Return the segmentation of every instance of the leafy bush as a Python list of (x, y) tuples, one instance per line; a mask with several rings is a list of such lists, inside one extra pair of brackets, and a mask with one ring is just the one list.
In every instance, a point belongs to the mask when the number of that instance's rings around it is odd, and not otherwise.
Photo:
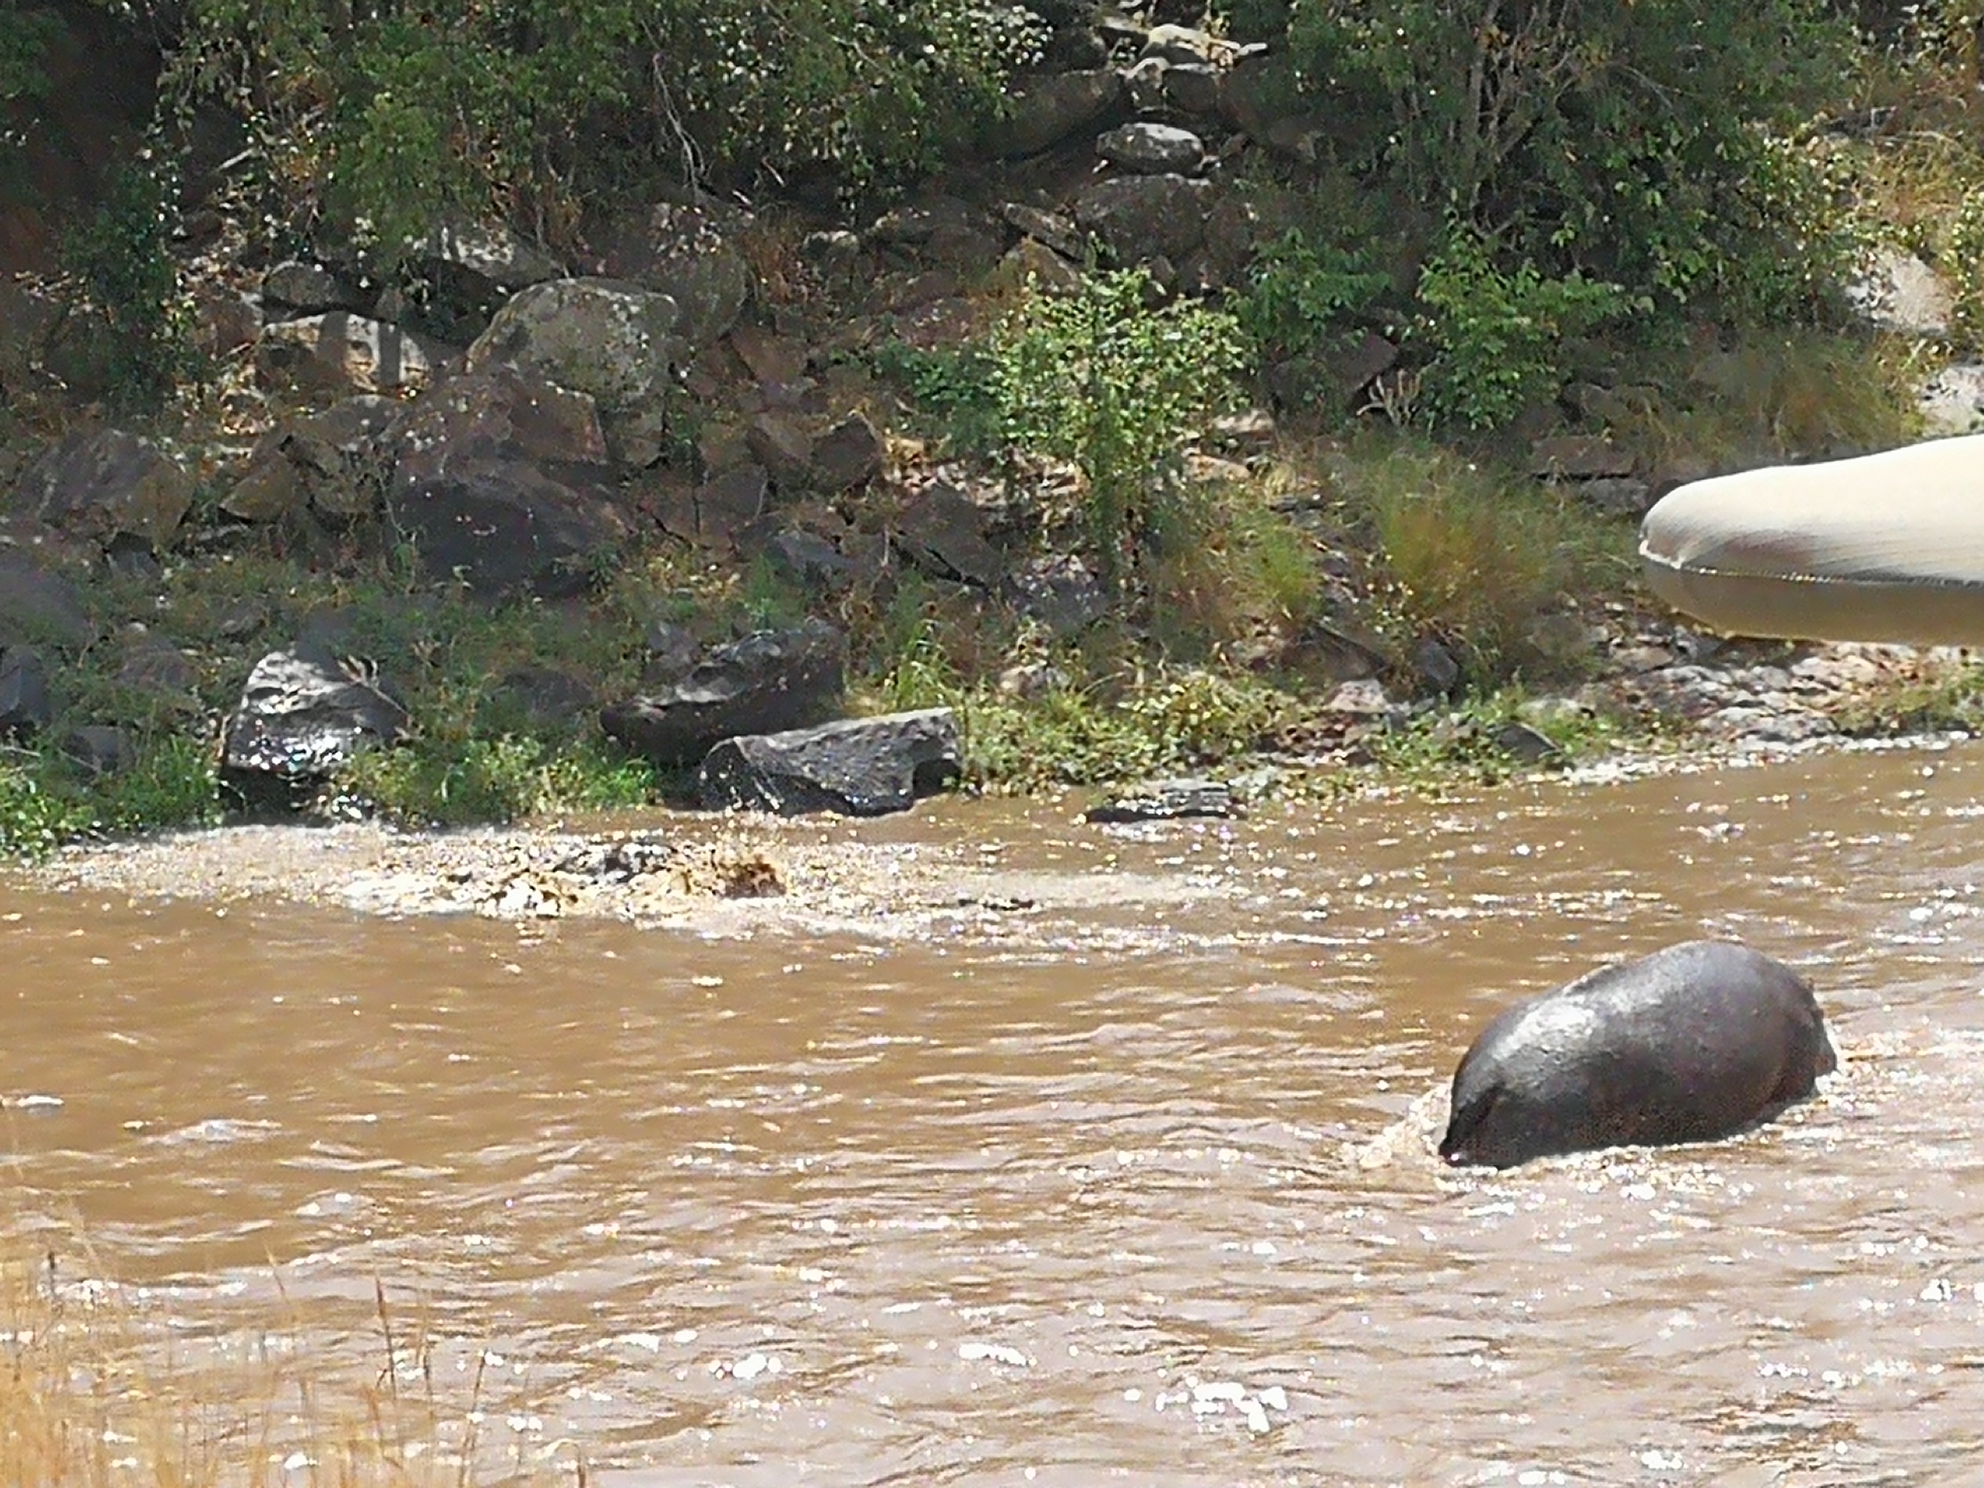
[(694, 180), (717, 173), (778, 178), (826, 164), (856, 187), (928, 166), (994, 112), (1011, 69), (1034, 54), (1042, 38), (1031, 13), (956, 0), (912, 0), (885, 6), (870, 0), (504, 0), (427, 0), (419, 6), (324, 6), (316, 0), (190, 0), (186, 37), (174, 69), (185, 85), (247, 104), (279, 180), (289, 182), (304, 211), (326, 210), (390, 259), (448, 215), (508, 208), (548, 229), (570, 224), (585, 194), (665, 170)]
[(1291, 50), (1307, 86), (1353, 124), (1368, 111), (1381, 121), (1359, 140), (1367, 167), (1385, 172), (1412, 199), (1435, 204), (1503, 247), (1511, 264), (1535, 264), (1546, 279), (1580, 270), (1676, 308), (1709, 295), (1738, 299), (1755, 264), (1827, 246), (1784, 214), (1802, 194), (1784, 190), (1783, 173), (1802, 164), (1776, 147), (1838, 85), (1852, 41), (1850, 24), (1825, 0), (1642, 0), (1624, 5), (1583, 0), (1515, 7), (1493, 0), (1298, 0), (1289, 27)]
[(1390, 276), (1371, 267), (1366, 251), (1292, 229), (1263, 247), (1250, 266), (1247, 289), (1235, 300), (1234, 311), (1262, 363), (1291, 366), (1303, 384), (1313, 384), (1328, 368), (1330, 357), (1351, 343), (1358, 315), (1367, 313), (1391, 285)]
[(1146, 303), (1150, 282), (1146, 270), (1093, 273), (1070, 295), (1031, 294), (992, 337), (993, 385), (1009, 440), (1022, 447), (1075, 462), (1087, 479), (1084, 516), (1107, 582), (1117, 586), (1143, 553), (1156, 510), (1176, 489), (1186, 442), (1197, 424), (1230, 402), (1243, 356), (1240, 329), (1231, 314), (1184, 300), (1153, 310)]
[(64, 261), (104, 332), (104, 371), (117, 401), (148, 403), (162, 395), (191, 364), (188, 337), (190, 314), (170, 244), (177, 217), (177, 175), (162, 155), (149, 151), (117, 169), (109, 179), (105, 200), (94, 216), (71, 233), (65, 243)]
[(1507, 272), (1497, 267), (1480, 236), (1459, 225), (1423, 269), (1416, 295), (1426, 311), (1420, 331), (1437, 349), (1420, 382), (1421, 406), (1436, 423), (1453, 422), (1480, 430), (1506, 424), (1530, 404), (1554, 395), (1564, 382), (1556, 354), (1562, 338), (1580, 335), (1629, 308), (1628, 297), (1618, 285), (1591, 281), (1576, 273), (1549, 280), (1527, 263)]

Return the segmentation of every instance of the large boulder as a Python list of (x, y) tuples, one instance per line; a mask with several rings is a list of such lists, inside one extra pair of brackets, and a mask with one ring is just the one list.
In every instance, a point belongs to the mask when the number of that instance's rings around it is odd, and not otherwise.
[(457, 578), (486, 598), (527, 592), (549, 598), (581, 593), (631, 531), (630, 519), (615, 495), (605, 439), (592, 397), (511, 367), (499, 365), (457, 378), (411, 409), (390, 429), (384, 444), (392, 466), (385, 500), (396, 525), (412, 537), (425, 571), (439, 579)]
[(1162, 256), (1176, 263), (1191, 253), (1204, 240), (1207, 214), (1212, 202), (1212, 186), (1205, 180), (1172, 173), (1126, 176), (1103, 180), (1086, 187), (1075, 200), (1075, 216), (1081, 228), (1095, 237), (1119, 263), (1140, 263)]
[(1112, 68), (1064, 73), (1033, 79), (1017, 91), (1008, 113), (989, 128), (984, 143), (990, 154), (1011, 159), (1036, 154), (1103, 122), (1124, 103), (1125, 87), (1123, 76)]
[(296, 809), (364, 749), (394, 743), (405, 735), (408, 717), (404, 708), (381, 688), (368, 667), (316, 645), (306, 644), (265, 655), (250, 672), (237, 707), (227, 721), (220, 775), (223, 787), (252, 809)]
[(961, 775), (959, 731), (950, 709), (939, 708), (832, 722), (812, 728), (726, 739), (710, 751), (699, 770), (698, 785), (703, 804), (712, 808), (760, 810), (788, 816), (823, 811), (869, 817), (907, 809), (920, 797), (941, 790)]
[(528, 594), (548, 599), (576, 596), (592, 587), (629, 534), (629, 521), (607, 493), (520, 462), (491, 462), (450, 470), (395, 486), (388, 503), (396, 526), (413, 540), (422, 568), (432, 579), (458, 581), (477, 596), (492, 599)]
[(679, 768), (698, 764), (719, 741), (742, 735), (780, 732), (822, 721), (838, 709), (844, 687), (845, 637), (823, 621), (809, 620), (793, 630), (756, 632), (707, 652), (682, 678), (650, 695), (637, 696), (604, 708), (600, 717), (605, 731), (630, 749), (663, 766)]
[(714, 343), (735, 325), (754, 288), (754, 270), (735, 240), (750, 219), (714, 204), (664, 202), (653, 207), (643, 221), (622, 225), (609, 241), (603, 262), (606, 273), (667, 296), (680, 308), (675, 330), (693, 354)]
[(149, 441), (123, 431), (110, 429), (72, 435), (51, 448), (24, 473), (11, 503), (14, 510), (73, 536), (85, 537), (106, 545), (119, 536), (137, 537), (155, 549), (165, 547), (192, 504), (194, 481), (179, 463)]
[(431, 356), (416, 338), (393, 324), (346, 312), (338, 311), (268, 325), (257, 340), (254, 364), (265, 383), (312, 393), (388, 393), (412, 390), (425, 386), (434, 374)]
[(530, 373), (592, 398), (597, 405), (609, 450), (623, 463), (640, 468), (655, 463), (669, 446), (671, 417), (677, 390), (676, 367), (686, 362), (686, 346), (677, 334), (682, 312), (673, 297), (627, 283), (593, 277), (542, 282), (513, 296), (467, 352), (467, 369), (473, 373), (488, 373), (504, 367)]

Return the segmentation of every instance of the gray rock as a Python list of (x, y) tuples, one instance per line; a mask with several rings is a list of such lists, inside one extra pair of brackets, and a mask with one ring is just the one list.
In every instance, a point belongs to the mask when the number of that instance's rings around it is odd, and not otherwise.
[(765, 544), (764, 553), (775, 569), (807, 589), (820, 590), (831, 587), (849, 575), (853, 566), (833, 542), (817, 533), (801, 528), (789, 528), (773, 535)]
[(1168, 111), (1194, 118), (1213, 118), (1220, 113), (1222, 93), (1219, 70), (1202, 63), (1173, 63), (1166, 68), (1163, 77), (1163, 103)]
[(223, 511), (247, 521), (272, 521), (307, 507), (342, 520), (374, 513), (383, 495), (388, 458), (381, 441), (405, 407), (396, 400), (372, 395), (356, 395), (259, 440), (240, 479), (221, 501)]
[(664, 202), (653, 207), (639, 224), (624, 225), (607, 248), (606, 272), (668, 297), (680, 308), (675, 328), (691, 354), (713, 344), (735, 325), (754, 288), (755, 275), (734, 238), (750, 222), (748, 216), (706, 200), (698, 203)]
[(8, 646), (0, 658), (0, 737), (22, 742), (32, 738), (52, 723), (53, 711), (45, 663), (38, 651), (29, 646)]
[(1110, 68), (1058, 74), (1030, 81), (1012, 100), (1008, 114), (988, 129), (984, 143), (990, 153), (1003, 158), (1015, 158), (1039, 153), (1103, 121), (1123, 101), (1124, 87), (1122, 76)]
[(1904, 335), (1937, 340), (1948, 335), (1954, 308), (1954, 294), (1937, 272), (1915, 255), (1890, 247), (1877, 249), (1866, 271), (1846, 287), (1847, 302), (1874, 328)]
[(748, 448), (781, 487), (796, 490), (809, 484), (813, 469), (814, 441), (804, 423), (795, 417), (778, 413), (763, 413), (752, 420), (746, 435)]
[(561, 279), (535, 285), (513, 296), (467, 352), (468, 371), (487, 373), (505, 366), (536, 375), (595, 400), (608, 449), (616, 460), (637, 468), (654, 464), (666, 452), (678, 387), (674, 369), (687, 361), (687, 349), (677, 333), (682, 316), (676, 301), (667, 294), (605, 279)]
[(1109, 611), (1108, 597), (1096, 575), (1077, 557), (1072, 555), (1050, 555), (1031, 561), (1009, 577), (1006, 586), (1008, 599), (1021, 614), (1044, 625), (1056, 638), (1072, 638), (1096, 623)]
[(142, 539), (156, 550), (166, 547), (192, 504), (194, 482), (180, 464), (147, 440), (115, 429), (72, 435), (43, 454), (24, 474), (11, 502), (12, 509), (62, 531), (106, 544), (121, 534)]
[(1176, 174), (1161, 174), (1113, 178), (1087, 186), (1074, 201), (1077, 224), (1097, 238), (1121, 263), (1139, 263), (1164, 255), (1175, 262), (1188, 256), (1203, 241), (1207, 211), (1211, 202), (1211, 187), (1206, 181)]
[(1984, 428), (1984, 364), (1968, 362), (1949, 365), (1930, 378), (1917, 396), (1917, 406), (1927, 433), (1932, 436), (1971, 434)]
[(1100, 824), (1122, 824), (1196, 818), (1235, 818), (1245, 813), (1229, 784), (1200, 778), (1185, 778), (1147, 782), (1087, 810), (1082, 820)]
[(320, 265), (297, 260), (289, 260), (273, 266), (264, 276), (261, 289), (262, 300), (271, 321), (332, 311), (362, 312), (370, 308), (372, 296)]
[(1548, 737), (1530, 724), (1515, 720), (1509, 720), (1500, 725), (1490, 737), (1495, 747), (1520, 763), (1529, 765), (1565, 763), (1565, 757), (1561, 749)]
[(524, 461), (490, 461), (452, 466), (441, 473), (395, 483), (387, 508), (400, 531), (412, 538), (423, 570), (435, 581), (458, 581), (478, 596), (491, 599), (526, 594), (552, 599), (580, 594), (591, 587), (631, 531), (628, 518), (608, 490), (581, 474), (556, 475)]
[(656, 618), (643, 628), (642, 640), (646, 655), (642, 676), (642, 685), (653, 687), (664, 686), (679, 680), (694, 666), (701, 649), (692, 634), (684, 626)]
[(598, 697), (589, 685), (569, 673), (554, 668), (533, 666), (514, 669), (503, 677), (496, 688), (496, 701), (531, 728), (546, 733), (572, 735), (580, 732), (577, 721), (590, 719), (598, 707)]
[(514, 292), (535, 284), (566, 277), (568, 271), (555, 257), (527, 242), (505, 225), (467, 223), (443, 227), (415, 246), (416, 256), (431, 263), (446, 265), (487, 285), (491, 290)]
[(891, 534), (890, 542), (903, 559), (931, 577), (996, 591), (1005, 577), (1005, 557), (984, 538), (985, 514), (956, 488), (938, 481), (918, 492), (910, 500)]
[(1603, 477), (1621, 477), (1633, 474), (1635, 463), (1634, 455), (1601, 436), (1570, 434), (1539, 439), (1532, 445), (1530, 465), (1532, 473), (1541, 478), (1556, 480), (1590, 480)]
[(0, 643), (11, 647), (21, 642), (45, 642), (64, 647), (81, 647), (95, 636), (94, 625), (75, 585), (66, 577), (43, 568), (18, 552), (0, 550)]
[(417, 389), (431, 381), (434, 366), (428, 352), (414, 336), (388, 323), (339, 310), (269, 325), (257, 340), (254, 358), (258, 374), (268, 385), (292, 388), (308, 393), (386, 393)]
[(822, 621), (809, 620), (794, 630), (757, 632), (709, 651), (678, 681), (658, 691), (609, 705), (600, 714), (604, 731), (634, 751), (667, 768), (695, 765), (721, 740), (742, 735), (779, 732), (817, 723), (838, 709), (844, 688), (845, 638)]
[(1175, 173), (1195, 176), (1204, 167), (1205, 147), (1199, 136), (1186, 129), (1158, 123), (1138, 122), (1125, 125), (1104, 134), (1097, 141), (1098, 154), (1108, 162), (1141, 174)]
[(137, 763), (137, 744), (127, 729), (112, 725), (84, 725), (69, 732), (62, 741), (62, 752), (88, 776), (97, 777), (124, 772)]
[(1459, 684), (1461, 673), (1459, 664), (1445, 645), (1436, 638), (1429, 636), (1421, 639), (1412, 652), (1412, 663), (1421, 678), (1434, 693), (1444, 694), (1450, 692)]
[(126, 636), (117, 680), (124, 686), (191, 707), (198, 707), (197, 691), (200, 678), (198, 668), (183, 650), (163, 637), (147, 631), (139, 630)]
[(959, 731), (952, 710), (941, 708), (832, 722), (817, 727), (757, 736), (732, 737), (717, 744), (703, 761), (697, 778), (701, 799), (708, 808), (766, 811), (788, 816), (823, 811), (859, 816), (875, 816), (907, 809), (919, 798), (945, 788), (961, 775)]
[[(458, 376), (402, 412), (389, 424), (380, 443), (395, 485), (406, 486), (465, 468), (493, 463), (520, 462), (554, 471), (581, 472), (598, 481), (611, 477), (609, 452), (594, 398), (537, 374), (498, 364), (485, 371)], [(398, 410), (352, 400), (295, 427), (289, 453), (322, 471), (339, 472), (366, 449), (367, 436), (382, 412)]]
[(370, 668), (307, 644), (265, 655), (251, 671), (238, 704), (225, 726), (221, 779), (224, 790), (252, 809), (295, 810), (363, 749), (394, 743), (405, 735), (408, 719), (405, 709), (380, 687)]
[(750, 464), (731, 469), (706, 481), (683, 499), (673, 502), (663, 514), (662, 526), (674, 536), (715, 551), (734, 545), (740, 536), (762, 519), (771, 508), (769, 474), (762, 466)]
[(1582, 503), (1604, 515), (1635, 520), (1644, 517), (1654, 502), (1653, 487), (1649, 481), (1632, 477), (1609, 476), (1569, 484), (1566, 489)]

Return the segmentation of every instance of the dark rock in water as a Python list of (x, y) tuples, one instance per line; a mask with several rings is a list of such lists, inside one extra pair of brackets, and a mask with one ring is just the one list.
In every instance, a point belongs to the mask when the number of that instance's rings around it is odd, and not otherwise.
[(1606, 968), (1500, 1014), (1476, 1038), (1453, 1077), (1451, 1115), (1439, 1152), (1448, 1163), (1511, 1167), (1539, 1157), (1612, 1147), (1714, 1140), (1735, 1134), (1814, 1093), (1816, 1079), (1836, 1068), (1836, 1056), (1811, 987), (1790, 968), (1737, 943), (1700, 941), (1677, 945), (1634, 962)]
[(1100, 824), (1122, 824), (1196, 818), (1234, 818), (1244, 813), (1231, 788), (1225, 783), (1196, 778), (1151, 781), (1118, 795), (1084, 813), (1084, 821)]
[(37, 650), (22, 646), (11, 646), (0, 657), (0, 737), (21, 741), (31, 738), (47, 727), (53, 717), (45, 664)]
[(94, 777), (126, 771), (137, 761), (137, 746), (129, 732), (120, 727), (104, 725), (86, 725), (71, 732), (62, 742), (63, 753), (89, 775)]
[(1501, 724), (1491, 736), (1494, 746), (1523, 764), (1561, 764), (1567, 761), (1561, 748), (1545, 734), (1528, 724), (1512, 720)]
[(962, 774), (958, 728), (952, 710), (940, 708), (828, 723), (814, 728), (726, 739), (709, 752), (698, 773), (699, 794), (707, 807), (766, 811), (789, 816), (821, 811), (868, 817), (908, 809), (916, 799), (942, 789)]
[(319, 646), (306, 644), (265, 655), (251, 670), (235, 713), (227, 720), (221, 772), (222, 788), (251, 809), (298, 810), (315, 790), (363, 749), (398, 741), (404, 733), (409, 718), (403, 706), (381, 689), (369, 666), (358, 660), (337, 657)]
[(743, 735), (780, 732), (820, 721), (837, 710), (844, 687), (845, 637), (823, 621), (809, 620), (792, 630), (757, 632), (709, 651), (678, 681), (657, 692), (606, 706), (601, 715), (602, 727), (611, 736), (661, 766), (678, 768), (696, 764), (721, 740)]

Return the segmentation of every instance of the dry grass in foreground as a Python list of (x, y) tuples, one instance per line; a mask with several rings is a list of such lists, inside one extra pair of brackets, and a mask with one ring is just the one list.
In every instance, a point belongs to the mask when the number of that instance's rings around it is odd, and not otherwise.
[[(16, 1246), (0, 1254), (0, 1488), (250, 1488), (280, 1484), (290, 1488), (462, 1488), (492, 1479), (479, 1465), (478, 1427), (486, 1411), (480, 1367), (464, 1399), (446, 1402), (437, 1395), (428, 1340), (417, 1327), (410, 1335), (388, 1310), (383, 1288), (377, 1288), (381, 1362), (372, 1381), (313, 1377), (308, 1361), (264, 1347), (228, 1364), (192, 1366), (161, 1357), (160, 1337), (119, 1287), (61, 1279), (54, 1255), (38, 1258)], [(587, 1483), (586, 1469), (567, 1454), (562, 1472), (503, 1464), (504, 1484)]]

